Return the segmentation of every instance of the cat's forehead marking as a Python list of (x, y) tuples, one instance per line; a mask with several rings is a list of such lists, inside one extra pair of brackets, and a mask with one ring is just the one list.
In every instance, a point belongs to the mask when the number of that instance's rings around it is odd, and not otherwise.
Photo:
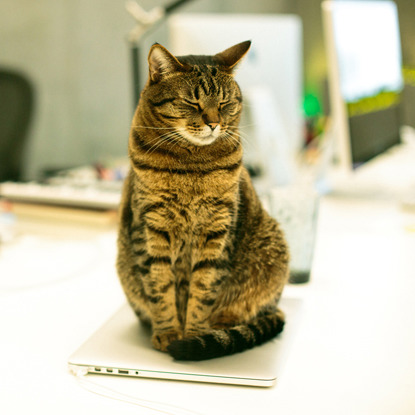
[(218, 68), (213, 65), (194, 65), (193, 71), (196, 75), (197, 79), (196, 78), (197, 84), (194, 90), (194, 95), (197, 100), (204, 96), (209, 97), (214, 97), (222, 95), (222, 87), (220, 81), (217, 77), (218, 72)]
[(212, 65), (202, 64), (204, 65), (194, 65), (193, 70), (197, 77), (203, 77), (211, 76), (215, 77), (217, 75), (218, 71), (217, 67)]

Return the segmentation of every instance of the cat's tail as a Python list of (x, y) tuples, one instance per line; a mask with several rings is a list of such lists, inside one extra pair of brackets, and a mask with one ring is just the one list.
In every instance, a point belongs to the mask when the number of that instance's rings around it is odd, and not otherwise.
[(243, 325), (238, 325), (232, 328), (215, 330), (199, 336), (195, 336), (173, 341), (168, 347), (168, 352), (174, 359), (179, 360), (197, 361), (215, 358), (241, 352), (264, 343), (278, 335), (283, 330), (284, 324), (284, 315), (278, 309), (279, 313), (263, 315), (251, 322)]

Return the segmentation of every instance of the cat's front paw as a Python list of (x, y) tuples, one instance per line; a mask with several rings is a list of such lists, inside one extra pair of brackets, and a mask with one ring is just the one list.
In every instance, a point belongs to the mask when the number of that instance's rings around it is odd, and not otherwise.
[(154, 332), (152, 336), (152, 343), (154, 348), (161, 351), (166, 352), (167, 348), (170, 344), (172, 342), (175, 340), (181, 339), (183, 337), (176, 331), (164, 331), (160, 332)]

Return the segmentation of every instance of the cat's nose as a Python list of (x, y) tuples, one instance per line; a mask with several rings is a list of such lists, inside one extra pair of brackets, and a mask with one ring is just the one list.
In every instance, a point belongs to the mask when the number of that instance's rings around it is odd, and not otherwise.
[(220, 123), (220, 116), (217, 109), (215, 108), (206, 108), (202, 116), (203, 122), (208, 126), (209, 126), (212, 131), (214, 131)]
[(213, 132), (219, 124), (220, 123), (215, 122), (211, 122), (211, 123), (206, 124), (210, 127), (210, 128)]

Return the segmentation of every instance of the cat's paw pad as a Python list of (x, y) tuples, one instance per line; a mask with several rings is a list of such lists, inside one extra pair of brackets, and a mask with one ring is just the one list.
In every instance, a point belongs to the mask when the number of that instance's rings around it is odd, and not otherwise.
[(174, 331), (170, 331), (168, 332), (155, 332), (152, 337), (152, 343), (154, 348), (161, 351), (166, 352), (168, 345), (174, 341), (182, 338), (182, 336), (180, 336), (178, 332)]

